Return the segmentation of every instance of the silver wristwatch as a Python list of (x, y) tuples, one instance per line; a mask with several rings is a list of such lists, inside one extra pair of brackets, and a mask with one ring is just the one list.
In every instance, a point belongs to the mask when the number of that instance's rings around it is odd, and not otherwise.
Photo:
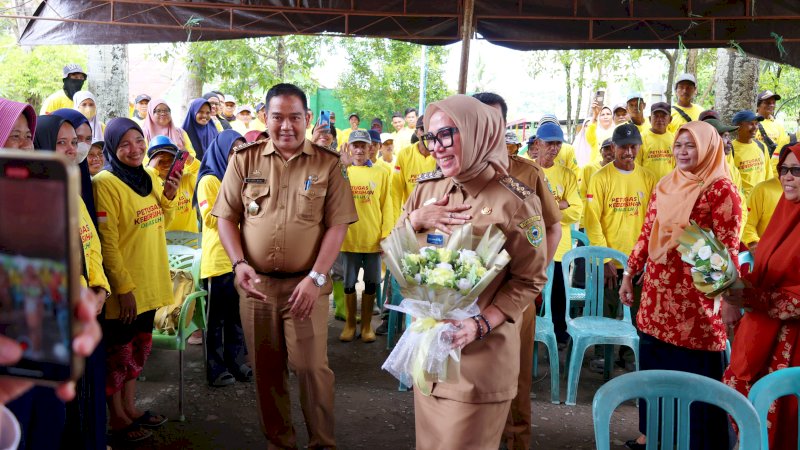
[(323, 287), (327, 280), (327, 276), (324, 274), (316, 272), (312, 270), (308, 275), (313, 281), (313, 282), (316, 287)]

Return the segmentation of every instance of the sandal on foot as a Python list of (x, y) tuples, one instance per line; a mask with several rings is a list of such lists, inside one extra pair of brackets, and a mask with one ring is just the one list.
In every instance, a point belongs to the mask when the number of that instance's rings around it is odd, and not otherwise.
[(156, 428), (160, 427), (166, 423), (168, 419), (162, 415), (152, 413), (150, 410), (146, 410), (143, 415), (133, 421), (133, 424), (148, 428)]
[(225, 371), (214, 379), (210, 386), (217, 387), (222, 387), (231, 385), (235, 383), (235, 379), (233, 375), (226, 371)]
[(148, 439), (152, 437), (152, 432), (142, 428), (135, 421), (132, 424), (119, 430), (109, 430), (108, 435), (109, 441), (114, 442), (129, 442), (127, 443), (137, 442)]
[(236, 380), (242, 382), (249, 382), (253, 381), (254, 375), (253, 369), (246, 364), (242, 364), (238, 369), (231, 371)]

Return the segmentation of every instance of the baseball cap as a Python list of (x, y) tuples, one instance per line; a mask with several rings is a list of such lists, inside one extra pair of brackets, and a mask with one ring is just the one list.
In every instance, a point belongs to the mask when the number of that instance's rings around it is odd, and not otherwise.
[(666, 113), (667, 115), (671, 114), (671, 107), (668, 103), (664, 102), (658, 102), (651, 105), (651, 114), (652, 114), (657, 111), (661, 111)]
[(91, 145), (92, 146), (97, 146), (102, 149), (104, 145), (104, 141), (102, 140), (94, 140)]
[(642, 138), (637, 126), (631, 123), (625, 123), (615, 128), (612, 135), (612, 142), (616, 145), (642, 144)]
[(360, 116), (359, 118), (358, 114), (353, 112), (349, 114), (348, 119), (352, 118), (354, 115), (360, 122)]
[(732, 124), (736, 126), (743, 122), (759, 121), (763, 121), (764, 118), (749, 110), (743, 110), (734, 114), (732, 120)]
[(63, 77), (61, 78), (66, 78), (71, 74), (76, 73), (80, 73), (84, 75), (84, 76), (88, 75), (86, 73), (80, 65), (76, 64), (69, 64), (65, 66), (64, 67), (62, 71)]
[(542, 141), (547, 142), (552, 142), (556, 141), (560, 142), (564, 142), (564, 137), (563, 132), (560, 126), (555, 123), (551, 122), (546, 122), (538, 127), (536, 131), (536, 138)]
[(381, 143), (381, 138), (380, 133), (376, 130), (372, 129), (367, 131), (370, 137), (372, 143)]
[(257, 112), (261, 110), (266, 106), (264, 102), (258, 102), (255, 107), (255, 111)]
[(393, 138), (392, 134), (388, 133), (381, 133), (380, 135), (381, 143), (385, 143), (389, 141), (392, 141), (393, 143)]
[(703, 121), (704, 121), (710, 118), (720, 120), (719, 114), (716, 111), (712, 110), (706, 110), (702, 112), (698, 115), (698, 120)]
[(539, 123), (539, 127), (545, 123), (551, 122), (549, 123), (554, 123), (557, 125), (559, 125), (558, 117), (553, 114), (547, 113), (549, 114), (544, 114), (539, 120), (538, 125)]
[(520, 143), (519, 139), (515, 132), (511, 131), (507, 131), (505, 134), (505, 142), (508, 146), (508, 144), (519, 145)]
[(174, 142), (168, 137), (163, 135), (158, 135), (153, 137), (150, 141), (150, 145), (148, 149), (147, 154), (148, 158), (152, 159), (156, 154), (163, 152), (167, 152), (174, 156), (177, 154), (178, 149)]
[(618, 109), (622, 109), (626, 111), (627, 111), (627, 105), (622, 103), (617, 103), (612, 109), (612, 114), (616, 112)]
[(145, 94), (139, 94), (135, 99), (134, 103), (137, 104), (141, 102), (141, 101), (145, 101), (145, 100), (149, 102), (151, 99), (151, 97), (149, 95)]
[(697, 84), (696, 78), (692, 74), (688, 73), (683, 73), (676, 78), (675, 83), (676, 88), (677, 86), (680, 82), (686, 81), (690, 82), (696, 86)]
[(373, 118), (371, 122), (371, 125), (379, 124), (382, 128), (383, 126), (383, 121), (379, 118)]
[(609, 146), (613, 144), (612, 139), (613, 138), (606, 138), (602, 143), (600, 147), (601, 149)]
[(626, 102), (631, 100), (634, 99), (640, 99), (644, 100), (644, 96), (637, 92), (631, 92), (627, 95)]
[(239, 114), (244, 111), (250, 112), (252, 114), (253, 111), (252, 108), (247, 105), (242, 105), (235, 109), (235, 114)]
[(232, 103), (236, 104), (237, 102), (235, 98), (231, 95), (225, 95), (224, 98), (224, 103)]
[(361, 130), (353, 130), (349, 136), (348, 143), (363, 142), (368, 144), (372, 143), (370, 135), (367, 131)]
[(767, 99), (770, 98), (775, 98), (775, 100), (781, 100), (781, 96), (777, 94), (776, 94), (769, 90), (765, 90), (765, 91), (760, 92), (757, 97), (757, 103)]
[(703, 121), (711, 125), (716, 129), (719, 134), (726, 132), (730, 132), (734, 131), (738, 129), (738, 127), (724, 125), (719, 119), (713, 118), (708, 118)]

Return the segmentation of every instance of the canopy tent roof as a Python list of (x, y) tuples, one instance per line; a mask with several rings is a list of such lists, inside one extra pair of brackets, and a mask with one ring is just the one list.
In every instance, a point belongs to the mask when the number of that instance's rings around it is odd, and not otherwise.
[[(32, 19), (20, 39), (22, 45), (57, 44), (111, 44), (231, 39), (259, 36), (332, 33), (342, 35), (389, 38), (431, 45), (443, 45), (459, 41), (473, 30), (482, 38), (499, 45), (521, 50), (588, 48), (677, 48), (681, 43), (687, 47), (720, 47), (736, 45), (754, 56), (800, 67), (800, 3), (796, 0), (558, 0), (229, 0), (207, 1), (109, 0), (44, 0), (33, 16), (0, 15), (6, 17)], [(781, 57), (780, 47), (788, 52)]]

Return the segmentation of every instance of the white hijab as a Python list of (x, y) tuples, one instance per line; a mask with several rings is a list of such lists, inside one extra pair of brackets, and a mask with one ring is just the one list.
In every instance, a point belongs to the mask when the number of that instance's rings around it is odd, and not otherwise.
[[(96, 108), (95, 110), (95, 115), (90, 118), (87, 117), (89, 123), (92, 131), (92, 142), (104, 141), (102, 121), (101, 123), (99, 120)], [(80, 112), (79, 105), (88, 98), (94, 101), (97, 109), (97, 101), (94, 96), (90, 91), (78, 91), (73, 95), (74, 108)]]

